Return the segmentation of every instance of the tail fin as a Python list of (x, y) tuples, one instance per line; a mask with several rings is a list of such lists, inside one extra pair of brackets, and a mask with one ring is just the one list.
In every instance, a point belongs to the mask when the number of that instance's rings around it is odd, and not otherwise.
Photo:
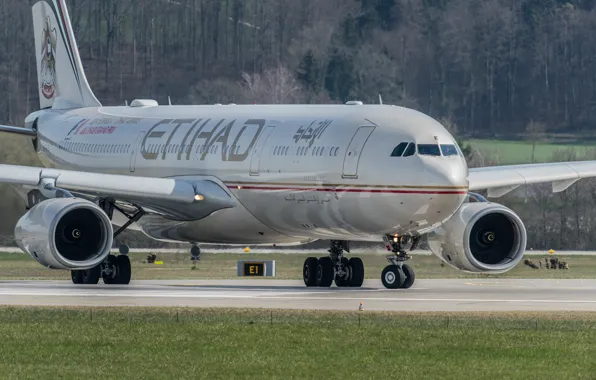
[(43, 0), (36, 3), (33, 7), (33, 19), (38, 78), (40, 105), (42, 109), (51, 107), (57, 109), (88, 107), (100, 107), (101, 103), (97, 99), (90, 88), (83, 69), (67, 8), (64, 0)]

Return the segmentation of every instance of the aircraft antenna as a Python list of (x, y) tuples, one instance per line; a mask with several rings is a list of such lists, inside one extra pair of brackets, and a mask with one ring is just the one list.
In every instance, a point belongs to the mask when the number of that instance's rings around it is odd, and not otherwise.
[(383, 105), (382, 97), (380, 93), (379, 95), (379, 101), (380, 105)]
[(168, 100), (169, 106), (172, 106), (172, 104), (170, 96), (168, 96)]
[(128, 102), (129, 101), (125, 100), (125, 106), (128, 107)]

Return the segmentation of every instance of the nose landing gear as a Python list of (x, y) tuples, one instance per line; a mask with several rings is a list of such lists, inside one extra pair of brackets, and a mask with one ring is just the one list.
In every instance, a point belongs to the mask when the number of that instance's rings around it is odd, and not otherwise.
[(401, 236), (387, 236), (383, 238), (387, 249), (393, 251), (392, 255), (386, 256), (390, 264), (384, 268), (381, 276), (381, 280), (384, 286), (389, 289), (408, 289), (415, 283), (415, 273), (412, 268), (404, 263), (412, 257), (404, 249), (405, 245), (411, 242), (412, 244), (410, 250), (414, 250), (417, 246), (420, 240), (420, 237)]
[(313, 257), (306, 258), (303, 268), (303, 279), (307, 287), (330, 287), (334, 280), (337, 287), (361, 287), (364, 280), (364, 265), (361, 259), (356, 257), (348, 259), (344, 256), (344, 250), (349, 252), (349, 242), (345, 241), (331, 241), (331, 245), (329, 251), (329, 256), (318, 259)]

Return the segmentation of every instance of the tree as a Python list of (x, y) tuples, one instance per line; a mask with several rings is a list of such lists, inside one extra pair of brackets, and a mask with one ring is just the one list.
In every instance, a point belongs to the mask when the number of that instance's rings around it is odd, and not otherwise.
[(526, 128), (526, 134), (528, 138), (532, 143), (532, 151), (531, 162), (534, 163), (535, 161), (535, 154), (536, 144), (543, 140), (546, 129), (544, 124), (536, 121), (531, 121)]
[(312, 50), (308, 50), (301, 61), (296, 72), (296, 76), (298, 80), (310, 96), (318, 94), (321, 87), (321, 69), (319, 63), (314, 56)]

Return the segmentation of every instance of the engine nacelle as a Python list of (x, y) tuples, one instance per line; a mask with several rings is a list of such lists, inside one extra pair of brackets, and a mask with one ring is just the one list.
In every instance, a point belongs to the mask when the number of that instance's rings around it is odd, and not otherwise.
[(44, 201), (36, 205), (19, 220), (15, 228), (15, 240), (20, 248), (46, 267), (54, 269), (80, 270), (92, 268), (104, 261), (109, 254), (113, 239), (113, 230), (112, 225), (106, 214), (95, 204), (84, 199), (68, 198), (57, 198)]
[(431, 251), (446, 263), (460, 270), (476, 273), (503, 273), (515, 267), (523, 257), (526, 248), (527, 236), (525, 227), (519, 216), (506, 207), (496, 203), (480, 202), (464, 203), (454, 215), (439, 228), (428, 234), (428, 240)]

